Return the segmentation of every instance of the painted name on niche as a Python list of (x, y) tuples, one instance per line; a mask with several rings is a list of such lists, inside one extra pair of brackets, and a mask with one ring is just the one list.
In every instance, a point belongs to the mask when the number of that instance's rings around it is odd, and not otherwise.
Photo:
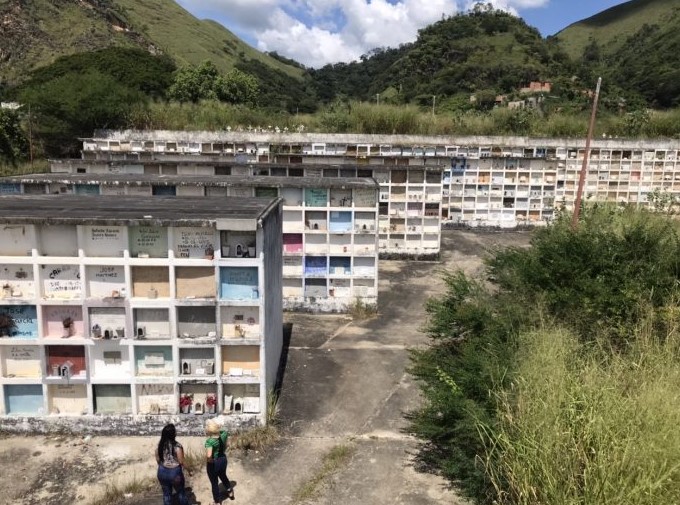
[(106, 240), (118, 240), (120, 237), (120, 228), (91, 228), (91, 238), (93, 241)]

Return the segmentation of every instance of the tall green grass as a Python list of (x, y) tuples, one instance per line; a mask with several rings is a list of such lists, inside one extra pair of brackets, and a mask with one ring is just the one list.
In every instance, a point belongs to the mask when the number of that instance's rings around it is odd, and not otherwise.
[[(528, 135), (536, 137), (555, 137), (582, 138), (587, 134), (589, 111), (567, 111), (548, 113), (531, 110), (514, 110), (499, 108), (486, 112), (473, 110), (452, 112), (442, 111), (432, 114), (432, 110), (410, 105), (373, 104), (365, 102), (333, 103), (313, 114), (291, 114), (260, 109), (253, 109), (212, 101), (197, 103), (156, 102), (136, 107), (128, 119), (129, 127), (137, 129), (212, 130), (262, 128), (271, 131), (296, 131), (334, 133), (438, 135)], [(599, 111), (595, 131), (595, 137), (659, 137), (680, 138), (680, 111), (653, 111), (637, 131), (631, 131), (627, 114), (616, 114), (605, 111)]]
[(495, 502), (501, 504), (526, 505), (648, 505), (680, 503), (680, 407), (678, 402), (680, 387), (680, 336), (678, 332), (678, 306), (670, 307), (673, 321), (664, 340), (656, 338), (650, 326), (644, 322), (635, 330), (634, 345), (625, 353), (612, 352), (608, 348), (582, 344), (577, 337), (564, 330), (549, 329), (523, 334), (520, 338), (516, 376), (510, 388), (495, 391), (499, 404), (499, 424), (492, 429), (481, 429), (489, 448), (485, 456), (486, 468), (496, 491)]

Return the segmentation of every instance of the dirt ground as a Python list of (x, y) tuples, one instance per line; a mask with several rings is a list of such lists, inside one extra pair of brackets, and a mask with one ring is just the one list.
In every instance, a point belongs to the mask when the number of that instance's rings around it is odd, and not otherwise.
[[(408, 433), (404, 414), (417, 407), (419, 401), (418, 388), (407, 372), (409, 349), (427, 344), (427, 338), (419, 331), (425, 317), (423, 301), (445, 289), (440, 275), (443, 270), (459, 269), (471, 274), (481, 273), (481, 258), (492, 248), (499, 246), (523, 246), (529, 243), (530, 232), (490, 232), (451, 230), (443, 232), (441, 262), (380, 261), (379, 315), (371, 319), (357, 322), (346, 316), (289, 314), (285, 317), (292, 327), (280, 401), (281, 441), (263, 453), (230, 453), (228, 473), (235, 486), (236, 502), (260, 505), (276, 503), (333, 505), (347, 502), (365, 505), (399, 504), (418, 505), (464, 503), (441, 477), (415, 470), (414, 461), (420, 442)], [(109, 486), (123, 487), (133, 481), (154, 478), (153, 448), (158, 438), (37, 436), (9, 436), (0, 440), (0, 504), (31, 505), (90, 504)], [(192, 504), (207, 505), (213, 503), (204, 469), (187, 478)], [(348, 448), (348, 459), (340, 463), (333, 473), (319, 478), (324, 456), (339, 446)], [(127, 495), (121, 503), (135, 505), (162, 504), (159, 488), (150, 492)], [(202, 437), (178, 437), (185, 447), (196, 453), (202, 450)], [(300, 494), (310, 482), (318, 482), (315, 492)]]

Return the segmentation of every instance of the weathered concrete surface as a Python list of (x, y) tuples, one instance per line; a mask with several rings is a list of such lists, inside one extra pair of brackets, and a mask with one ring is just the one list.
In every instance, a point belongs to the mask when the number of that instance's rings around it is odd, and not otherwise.
[[(442, 261), (437, 263), (388, 261), (381, 262), (379, 315), (375, 318), (359, 322), (337, 315), (288, 315), (292, 330), (280, 400), (283, 440), (264, 454), (232, 454), (228, 473), (235, 486), (236, 501), (251, 505), (292, 504), (295, 493), (317, 473), (324, 456), (335, 446), (346, 445), (352, 448), (351, 459), (321, 485), (319, 494), (304, 503), (327, 505), (354, 503), (365, 505), (399, 504), (408, 505), (464, 504), (443, 478), (416, 471), (413, 464), (420, 442), (408, 434), (404, 414), (417, 406), (420, 400), (417, 386), (407, 373), (408, 349), (426, 344), (427, 339), (419, 330), (425, 319), (423, 304), (427, 297), (441, 293), (444, 288), (440, 273), (445, 269), (458, 268), (473, 274), (481, 271), (480, 255), (494, 245), (523, 245), (529, 241), (529, 233), (485, 233), (457, 230), (444, 232)], [(136, 450), (110, 463), (111, 472), (101, 471), (95, 484), (78, 484), (76, 494), (65, 494), (63, 501), (35, 500), (38, 492), (25, 485), (12, 503), (51, 505), (59, 503), (87, 503), (84, 496), (91, 496), (108, 480), (155, 475), (151, 450), (157, 438), (140, 438)], [(189, 479), (196, 503), (207, 504), (212, 502), (207, 478), (202, 470)], [(161, 501), (159, 491), (143, 497), (133, 496), (124, 503), (138, 505), (158, 505)], [(109, 447), (117, 447), (116, 439), (95, 438), (90, 443), (99, 444), (96, 451), (106, 455)], [(202, 438), (181, 438), (186, 448), (197, 453), (201, 447)], [(5, 439), (0, 446), (0, 458), (10, 448)], [(37, 443), (19, 440), (18, 448)], [(0, 484), (13, 477), (5, 473)], [(91, 453), (77, 446), (83, 455)]]

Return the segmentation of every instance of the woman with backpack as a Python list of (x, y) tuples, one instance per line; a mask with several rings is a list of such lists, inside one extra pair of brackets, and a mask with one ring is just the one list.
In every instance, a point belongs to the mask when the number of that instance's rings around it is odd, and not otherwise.
[(220, 428), (219, 424), (214, 419), (209, 419), (206, 423), (206, 433), (208, 437), (205, 442), (204, 446), (206, 450), (207, 474), (211, 484), (213, 498), (216, 505), (220, 505), (222, 501), (220, 495), (219, 484), (220, 479), (226, 489), (227, 496), (232, 500), (235, 499), (231, 483), (226, 474), (227, 464), (226, 450), (227, 446), (228, 433)]
[(171, 505), (173, 489), (176, 492), (180, 505), (188, 505), (188, 501), (185, 490), (185, 481), (183, 472), (184, 458), (184, 453), (182, 445), (176, 441), (176, 427), (171, 423), (165, 426), (162, 431), (160, 440), (155, 452), (155, 456), (158, 466), (157, 477), (160, 483), (163, 493), (163, 501), (164, 505)]

